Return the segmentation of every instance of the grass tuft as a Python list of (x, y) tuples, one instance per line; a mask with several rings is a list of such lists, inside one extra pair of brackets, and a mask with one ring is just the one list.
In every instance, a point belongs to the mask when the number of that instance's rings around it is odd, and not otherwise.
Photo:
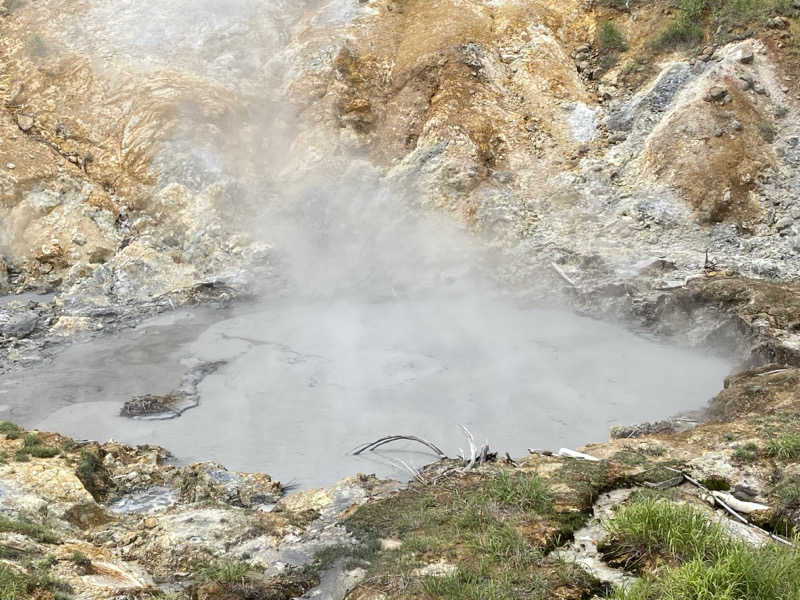
[(500, 505), (538, 513), (546, 512), (551, 508), (552, 502), (548, 488), (542, 479), (536, 475), (513, 475), (507, 471), (501, 471), (490, 479), (485, 488), (486, 495)]
[(780, 460), (789, 461), (800, 459), (800, 434), (794, 433), (779, 436), (770, 440), (766, 447), (766, 452), (767, 456)]
[(247, 563), (237, 561), (225, 560), (221, 560), (199, 566), (194, 572), (195, 577), (200, 581), (222, 583), (243, 583), (247, 575), (251, 569)]

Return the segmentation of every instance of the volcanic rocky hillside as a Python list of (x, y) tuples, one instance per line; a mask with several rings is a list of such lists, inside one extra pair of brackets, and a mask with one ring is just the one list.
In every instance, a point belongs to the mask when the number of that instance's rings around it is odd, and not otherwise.
[(800, 160), (795, 9), (788, 3), (751, 7), (748, 15), (702, 15), (716, 30), (684, 32), (686, 43), (663, 36), (666, 24), (685, 15), (669, 3), (585, 4), (574, 2), (338, 2), (318, 8), (312, 3), (232, 3), (188, 25), (180, 21), (181, 2), (150, 8), (101, 2), (13, 1), (3, 11), (2, 216), (3, 287), (11, 292), (59, 290), (79, 304), (139, 301), (213, 281), (239, 282), (244, 265), (267, 260), (268, 244), (239, 222), (265, 194), (278, 194), (308, 174), (359, 154), (425, 206), (443, 210), (504, 249), (506, 278), (525, 281), (536, 266), (555, 262), (581, 289), (629, 283), (645, 271), (646, 287), (671, 287), (703, 269), (706, 249), (715, 265), (749, 276), (790, 279), (798, 272), (798, 167)]
[[(266, 475), (231, 473), (212, 463), (175, 467), (161, 448), (87, 443), (0, 426), (0, 598), (195, 598), (209, 600), (298, 597), (317, 585), (327, 566), (338, 565), (330, 597), (369, 598), (607, 598), (623, 570), (647, 578), (698, 557), (611, 539), (600, 551), (580, 535), (595, 535), (604, 502), (624, 502), (632, 486), (687, 473), (704, 488), (682, 483), (675, 495), (717, 522), (703, 494), (733, 492), (762, 530), (726, 525), (736, 539), (766, 543), (765, 530), (790, 537), (800, 526), (800, 373), (800, 3), (796, 0), (679, 1), (415, 0), (162, 0), (1, 0), (0, 25), (0, 374), (41, 362), (61, 343), (189, 302), (217, 302), (281, 287), (281, 240), (266, 235), (264, 206), (291, 202), (316, 182), (329, 187), (332, 173), (390, 190), (407, 209), (446, 217), (489, 249), (492, 277), (531, 298), (568, 302), (587, 314), (619, 317), (667, 337), (723, 352), (742, 366), (711, 404), (706, 422), (686, 432), (669, 423), (622, 428), (611, 441), (584, 449), (600, 462), (539, 455), (466, 472), (457, 463), (437, 465), (398, 494), (389, 483), (358, 475), (332, 488), (290, 496)], [(743, 594), (745, 598), (795, 598), (800, 582), (775, 570), (775, 581), (794, 587), (794, 596)], [(752, 560), (779, 569), (788, 558), (763, 552)], [(588, 560), (588, 571), (566, 568), (558, 555)], [(636, 599), (659, 597), (661, 580)], [(629, 504), (650, 511), (649, 496)], [(469, 538), (477, 522), (484, 537)]]

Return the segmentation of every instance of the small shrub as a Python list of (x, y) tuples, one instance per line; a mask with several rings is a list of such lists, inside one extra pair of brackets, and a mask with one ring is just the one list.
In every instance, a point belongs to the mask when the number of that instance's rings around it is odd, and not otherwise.
[(5, 422), (0, 423), (0, 433), (6, 435), (7, 439), (18, 439), (22, 431), (20, 427), (15, 424), (8, 421), (3, 421)]
[(627, 44), (623, 34), (616, 26), (613, 22), (607, 21), (603, 21), (599, 28), (597, 36), (597, 42), (602, 49), (608, 51), (623, 51), (627, 50)]
[(23, 441), (23, 447), (31, 447), (41, 445), (41, 440), (39, 436), (34, 433), (29, 433), (24, 436)]
[(60, 454), (60, 452), (57, 448), (46, 446), (34, 446), (24, 450), (31, 456), (38, 458), (51, 458), (56, 456)]
[(779, 436), (770, 440), (767, 445), (766, 449), (766, 453), (769, 457), (787, 461), (800, 459), (800, 434), (794, 433)]
[(18, 462), (30, 462), (30, 456), (25, 449), (20, 449), (15, 452), (15, 460)]
[(606, 6), (621, 11), (627, 11), (629, 8), (630, 0), (599, 0), (598, 4), (602, 6)]
[(82, 568), (87, 569), (91, 567), (92, 561), (84, 554), (75, 550), (72, 555), (70, 559), (73, 563)]
[(703, 32), (701, 26), (696, 22), (679, 17), (665, 28), (658, 36), (654, 44), (655, 48), (661, 50), (685, 46), (693, 45), (701, 41), (703, 37)]

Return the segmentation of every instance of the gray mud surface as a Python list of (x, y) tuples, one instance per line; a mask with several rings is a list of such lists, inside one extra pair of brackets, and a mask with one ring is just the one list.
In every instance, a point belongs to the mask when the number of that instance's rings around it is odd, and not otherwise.
[[(363, 458), (347, 455), (355, 445), (389, 434), (414, 434), (433, 441), (452, 457), (466, 444), (457, 424), (467, 424), (479, 443), (488, 439), (493, 449), (521, 456), (528, 447), (555, 448), (605, 440), (612, 424), (658, 419), (703, 406), (717, 391), (731, 365), (707, 354), (668, 346), (609, 324), (555, 310), (521, 308), (503, 298), (470, 300), (462, 292), (376, 301), (324, 299), (236, 307), (227, 311), (179, 310), (145, 322), (135, 329), (66, 348), (52, 363), (11, 375), (0, 382), (1, 417), (80, 438), (163, 445), (183, 461), (214, 460), (238, 470), (266, 472), (281, 481), (307, 486), (325, 485), (358, 471), (398, 477), (407, 476), (387, 459), (397, 457), (417, 466), (435, 459), (420, 447), (397, 445)], [(169, 421), (136, 421), (119, 416), (123, 403), (138, 394), (168, 394), (198, 361), (227, 361), (198, 384), (199, 406)]]

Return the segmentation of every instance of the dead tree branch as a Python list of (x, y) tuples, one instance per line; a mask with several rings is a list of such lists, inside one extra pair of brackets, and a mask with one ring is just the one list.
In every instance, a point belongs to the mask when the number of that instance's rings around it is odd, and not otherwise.
[(417, 442), (426, 446), (439, 456), (439, 458), (448, 458), (443, 451), (433, 443), (416, 436), (408, 435), (393, 435), (384, 437), (369, 443), (363, 444), (355, 448), (352, 452), (353, 455), (358, 455), (367, 450), (373, 451), (379, 447), (392, 442), (404, 440)]

